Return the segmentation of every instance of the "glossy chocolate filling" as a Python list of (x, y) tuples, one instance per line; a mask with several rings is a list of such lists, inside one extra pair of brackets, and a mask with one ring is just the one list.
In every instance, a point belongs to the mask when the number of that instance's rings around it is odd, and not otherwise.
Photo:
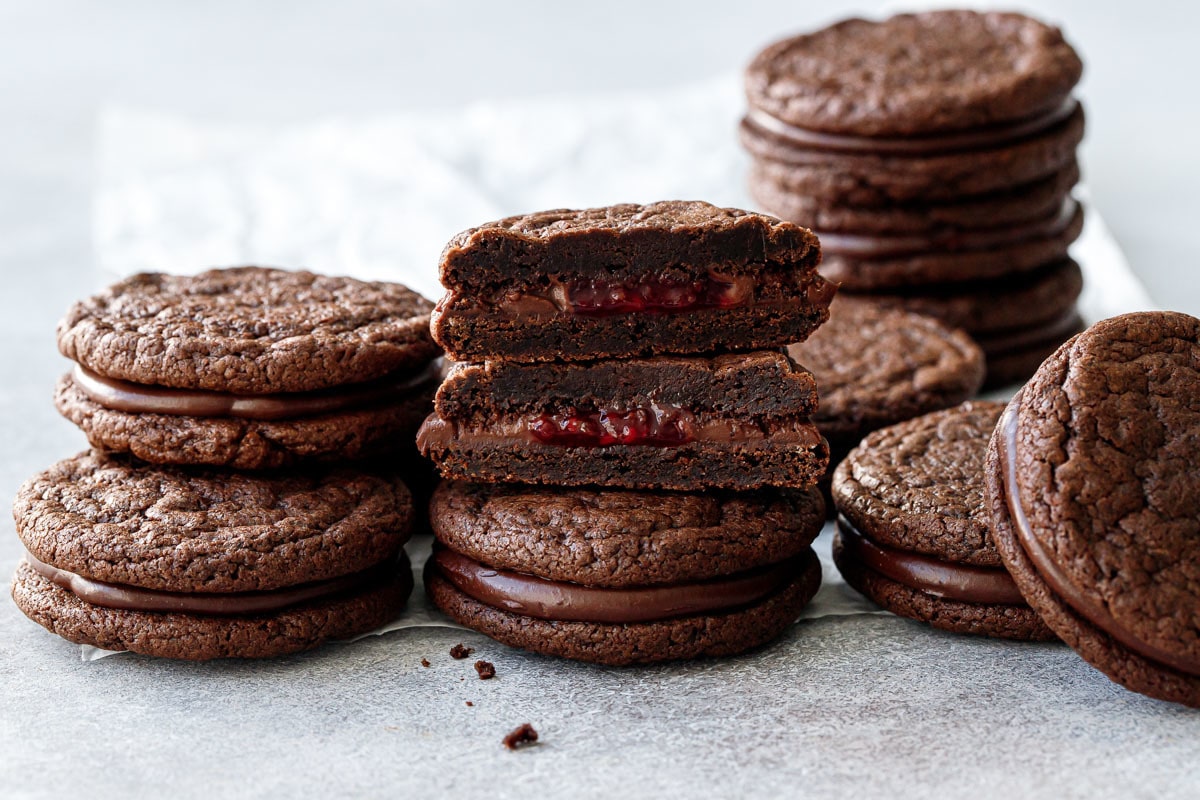
[(1038, 537), (1034, 535), (1020, 497), (1015, 465), (1016, 459), (1018, 421), (1017, 416), (1021, 395), (1019, 392), (1009, 404), (999, 422), (1001, 440), (998, 454), (1007, 509), (1016, 541), (1029, 559), (1038, 575), (1059, 598), (1089, 622), (1135, 653), (1191, 676), (1200, 676), (1200, 664), (1148, 642), (1116, 619), (1098, 596), (1081, 591), (1064, 573)]
[(828, 254), (869, 259), (923, 254), (928, 252), (989, 250), (999, 247), (1056, 236), (1069, 228), (1081, 212), (1078, 202), (1068, 196), (1056, 213), (1043, 219), (1017, 227), (974, 230), (956, 230), (938, 234), (893, 236), (820, 232), (821, 250)]
[(905, 551), (881, 545), (871, 540), (859, 531), (844, 516), (838, 515), (838, 533), (845, 553), (854, 561), (875, 572), (909, 587), (943, 599), (986, 605), (1002, 605), (1025, 606), (1025, 601), (1008, 572), (1002, 568), (990, 568), (944, 561), (910, 551)]
[(277, 612), (299, 605), (366, 588), (397, 573), (411, 582), (411, 565), (402, 550), (398, 558), (357, 573), (336, 578), (273, 590), (230, 593), (189, 593), (154, 590), (96, 580), (49, 565), (26, 552), (25, 559), (35, 572), (89, 604), (107, 608), (145, 612), (178, 613), (217, 616), (247, 616)]
[(822, 132), (793, 126), (761, 110), (751, 109), (745, 117), (744, 124), (784, 140), (788, 143), (801, 148), (814, 150), (877, 155), (923, 155), (991, 148), (1020, 140), (1044, 131), (1069, 118), (1079, 108), (1075, 97), (1068, 97), (1060, 105), (1045, 113), (1017, 122), (947, 134), (907, 137), (870, 137)]
[(672, 439), (614, 440), (597, 436), (590, 444), (567, 437), (555, 439), (542, 438), (535, 430), (542, 422), (542, 416), (508, 418), (485, 425), (471, 425), (443, 419), (435, 414), (428, 416), (417, 433), (418, 448), (424, 453), (444, 449), (454, 444), (470, 446), (507, 446), (532, 444), (547, 447), (606, 447), (613, 446), (676, 447), (695, 442), (736, 443), (751, 446), (758, 444), (811, 448), (821, 445), (822, 437), (816, 426), (807, 417), (783, 421), (770, 429), (753, 422), (727, 418), (705, 419), (688, 410), (687, 438)]
[(746, 572), (697, 583), (625, 588), (601, 588), (544, 579), (528, 574), (493, 568), (443, 547), (436, 547), (430, 562), (445, 579), (466, 595), (482, 603), (511, 613), (554, 621), (577, 621), (612, 624), (651, 622), (684, 616), (728, 612), (760, 601), (783, 588), (807, 569), (815, 557), (811, 550), (782, 562)]
[(108, 409), (132, 413), (155, 413), (175, 416), (222, 417), (268, 421), (300, 418), (364, 407), (403, 397), (426, 385), (432, 386), (438, 379), (438, 367), (435, 362), (416, 372), (391, 375), (367, 383), (346, 385), (320, 391), (259, 395), (240, 395), (201, 390), (180, 389), (140, 384), (101, 376), (76, 363), (72, 376), (73, 381), (88, 398)]

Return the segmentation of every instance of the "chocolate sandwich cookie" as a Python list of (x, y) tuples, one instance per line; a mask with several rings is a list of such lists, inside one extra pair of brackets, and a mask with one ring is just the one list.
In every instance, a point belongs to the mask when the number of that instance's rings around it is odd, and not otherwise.
[(444, 483), (435, 494), (430, 511), (437, 544), (426, 568), (425, 585), (435, 605), (458, 622), (512, 646), (580, 660), (617, 665), (734, 654), (766, 643), (789, 626), (820, 586), (820, 566), (810, 546), (824, 520), (822, 501), (815, 489), (700, 494)]
[(1152, 697), (1200, 708), (1200, 480), (1194, 467), (1200, 448), (1200, 320), (1174, 311), (1125, 315), (1100, 322), (1061, 346), (1009, 404), (992, 437), (985, 470), (996, 548), (1026, 600), (1067, 644), (1115, 682)]
[(1070, 98), (1052, 112), (1017, 125), (963, 136), (931, 136), (918, 139), (882, 139), (870, 137), (839, 137), (838, 141), (813, 140), (803, 131), (784, 126), (752, 108), (739, 128), (741, 143), (758, 162), (753, 184), (768, 182), (791, 194), (813, 197), (835, 206), (873, 207), (932, 202), (949, 205), (959, 198), (1011, 193), (1019, 187), (1037, 185), (1074, 165), (1076, 149), (1084, 137), (1085, 115), (1078, 102)]
[(1066, 259), (1069, 246), (1079, 237), (1083, 227), (1083, 209), (1074, 199), (1068, 199), (1053, 214), (1040, 220), (1015, 226), (983, 230), (956, 230), (933, 234), (891, 236), (821, 232), (824, 273), (851, 291), (875, 291), (924, 285), (996, 278), (1034, 271), (1046, 265)]
[(782, 219), (802, 221), (821, 231), (884, 235), (943, 234), (950, 229), (991, 229), (1006, 226), (1017, 226), (1048, 217), (1061, 207), (1080, 177), (1078, 165), (1073, 162), (1045, 178), (1007, 190), (988, 194), (962, 196), (948, 201), (921, 201), (870, 206), (844, 205), (809, 194), (798, 194), (770, 180), (759, 166), (751, 167), (750, 193), (760, 207)]
[(818, 404), (813, 377), (779, 350), (710, 357), (677, 357), (548, 364), (501, 362), (455, 365), (438, 391), (434, 411), (418, 432), (418, 448), (438, 465), (443, 477), (457, 480), (689, 490), (811, 485), (826, 469), (829, 447), (809, 417)]
[(757, 55), (746, 72), (746, 90), (749, 104), (785, 124), (807, 131), (854, 137), (918, 137), (1021, 124), (1058, 108), (1069, 97), (1082, 72), (1082, 64), (1059, 30), (1017, 13), (937, 12), (898, 15), (881, 22), (851, 18), (813, 33), (778, 42)]
[(820, 403), (812, 418), (829, 442), (832, 453), (843, 455), (870, 431), (920, 415), (959, 404), (977, 393), (984, 379), (984, 358), (978, 346), (963, 332), (949, 328), (934, 319), (902, 311), (875, 307), (864, 303), (843, 304), (840, 298), (832, 304), (830, 320), (805, 342), (789, 347), (789, 356), (814, 374)]
[(440, 352), (427, 331), (432, 304), (402, 285), (253, 267), (209, 271), (192, 277), (144, 274), (121, 281), (98, 295), (76, 304), (58, 326), (60, 352), (77, 362), (74, 370), (59, 381), (55, 401), (61, 413), (84, 430), (93, 446), (109, 451), (130, 452), (151, 463), (215, 465), (250, 469), (279, 467), (305, 460), (359, 458), (406, 444), (426, 414), (438, 377), (431, 363)]
[(972, 281), (858, 294), (850, 292), (840, 292), (835, 306), (868, 304), (889, 308), (896, 308), (936, 318), (951, 327), (962, 329), (979, 341), (986, 340), (988, 336), (1049, 325), (1073, 312), (1083, 286), (1082, 271), (1076, 262), (1068, 258), (1026, 274), (985, 281)]
[(11, 585), (15, 602), (28, 617), (72, 642), (163, 657), (196, 660), (230, 657), (267, 657), (309, 649), (329, 640), (348, 638), (380, 626), (401, 611), (412, 588), (412, 574), (401, 547), (409, 535), (413, 509), (409, 493), (401, 482), (342, 469), (272, 477), (138, 464), (127, 457), (89, 452), (64, 460), (22, 485), (13, 508), (18, 533), (27, 551)]
[(696, 354), (718, 349), (749, 350), (780, 346), (803, 339), (826, 319), (835, 287), (815, 272), (820, 256), (816, 238), (807, 229), (768, 216), (696, 202), (671, 201), (642, 206), (630, 204), (578, 211), (556, 210), (503, 219), (455, 235), (443, 252), (439, 276), (447, 290), (433, 314), (432, 335), (455, 361), (494, 359), (537, 361), (635, 357), (653, 354)]
[(1053, 634), (1027, 604), (1003, 566), (992, 541), (990, 518), (984, 501), (983, 468), (990, 434), (1005, 406), (999, 403), (972, 402), (916, 418), (872, 433), (842, 461), (834, 473), (832, 493), (839, 514), (833, 552), (835, 564), (850, 585), (888, 611), (949, 631), (1023, 640), (1052, 640)]

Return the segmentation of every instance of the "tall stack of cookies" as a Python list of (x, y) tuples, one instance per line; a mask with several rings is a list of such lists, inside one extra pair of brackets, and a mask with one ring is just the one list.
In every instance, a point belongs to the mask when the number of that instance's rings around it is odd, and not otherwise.
[(854, 19), (773, 44), (757, 55), (745, 74), (749, 110), (741, 125), (741, 140), (754, 159), (749, 188), (758, 205), (781, 218), (812, 226), (820, 237), (826, 275), (842, 285), (838, 306), (865, 301), (929, 314), (974, 336), (987, 356), (988, 385), (997, 386), (1026, 378), (1063, 341), (1082, 328), (1075, 304), (1082, 287), (1081, 268), (1068, 257), (1068, 247), (1082, 231), (1082, 209), (1070, 194), (1080, 175), (1075, 153), (1084, 131), (1083, 111), (1072, 92), (1083, 71), (1079, 57), (1057, 29), (1020, 14), (942, 11), (896, 16), (880, 23)]
[(370, 631), (398, 615), (412, 589), (412, 573), (402, 548), (412, 529), (413, 501), (404, 481), (348, 463), (379, 453), (405, 452), (430, 405), (438, 374), (432, 363), (439, 353), (427, 330), (432, 304), (403, 286), (245, 266), (184, 277), (142, 273), (75, 305), (59, 325), (58, 347), (76, 365), (59, 383), (54, 401), (62, 414), (82, 428), (94, 449), (60, 462), (22, 485), (13, 507), (17, 531), (27, 551), (11, 586), (15, 602), (30, 618), (71, 641), (107, 649), (186, 659), (277, 656)]
[(783, 345), (804, 339), (827, 318), (834, 287), (816, 272), (820, 251), (810, 231), (770, 217), (696, 202), (667, 202), (576, 211), (551, 211), (492, 222), (457, 235), (443, 252), (439, 275), (447, 291), (433, 314), (433, 336), (454, 361), (417, 440), (447, 480), (436, 491), (429, 511), (436, 544), (424, 577), (432, 601), (453, 619), (510, 645), (586, 661), (623, 664), (736, 653), (773, 639), (791, 623), (818, 588), (821, 568), (810, 546), (823, 522), (822, 502), (813, 485), (826, 469), (829, 448), (810, 418), (817, 401), (813, 376), (786, 356)]

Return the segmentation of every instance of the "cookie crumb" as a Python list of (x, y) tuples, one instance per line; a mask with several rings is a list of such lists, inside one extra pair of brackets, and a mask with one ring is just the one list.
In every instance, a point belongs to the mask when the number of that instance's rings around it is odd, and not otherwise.
[(461, 660), (466, 658), (474, 652), (473, 648), (469, 648), (460, 643), (453, 646), (450, 650), (451, 657), (457, 660)]
[(428, 668), (432, 665), (431, 664), (428, 659), (424, 658), (422, 658), (420, 662), (422, 667)]
[(511, 750), (515, 750), (519, 748), (535, 744), (538, 740), (538, 734), (531, 724), (525, 723), (520, 726), (505, 736), (502, 741), (505, 747)]
[(473, 702), (468, 700), (469, 701), (465, 701), (466, 706), (471, 707), (475, 706)]
[(495, 666), (491, 663), (483, 660), (479, 660), (475, 662), (474, 666), (481, 680), (487, 680), (493, 678), (496, 673)]

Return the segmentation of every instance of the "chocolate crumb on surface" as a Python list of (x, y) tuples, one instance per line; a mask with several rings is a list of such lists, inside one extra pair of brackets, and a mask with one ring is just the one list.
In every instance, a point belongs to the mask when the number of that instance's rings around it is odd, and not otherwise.
[(504, 737), (503, 742), (504, 746), (511, 750), (515, 750), (519, 748), (537, 743), (538, 739), (538, 734), (531, 724), (524, 723)]
[(481, 680), (487, 680), (495, 677), (496, 672), (493, 664), (487, 661), (479, 660), (475, 662), (474, 666)]
[(474, 652), (473, 648), (469, 648), (460, 643), (453, 646), (450, 650), (451, 657), (457, 660), (461, 660), (466, 658)]

